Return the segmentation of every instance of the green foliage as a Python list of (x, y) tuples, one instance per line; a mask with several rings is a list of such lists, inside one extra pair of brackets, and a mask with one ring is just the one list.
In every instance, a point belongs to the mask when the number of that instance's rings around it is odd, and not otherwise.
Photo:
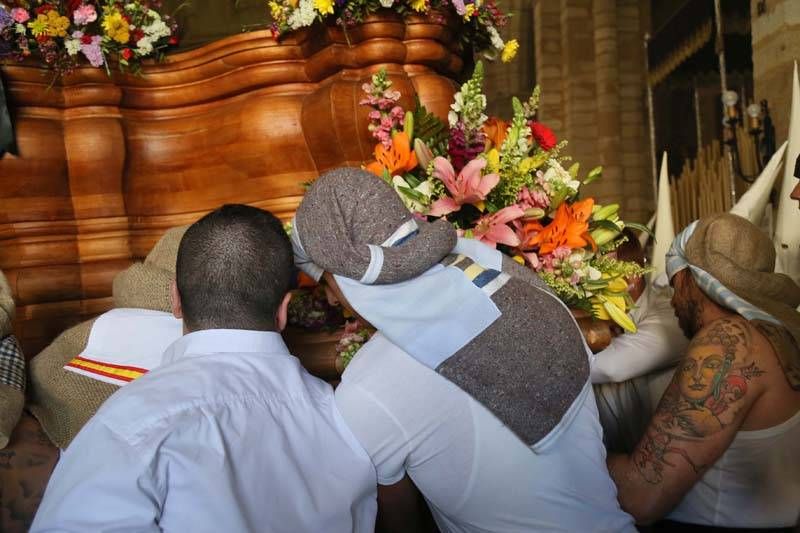
[(516, 203), (518, 194), (522, 187), (532, 185), (534, 180), (532, 169), (524, 170), (522, 163), (528, 157), (529, 149), (528, 139), (530, 131), (523, 106), (518, 99), (514, 98), (512, 102), (514, 114), (507, 136), (500, 150), (500, 173), (501, 179), (499, 183), (491, 192), (488, 199), (495, 206), (502, 208)]
[(417, 97), (413, 118), (415, 138), (421, 139), (431, 150), (435, 156), (441, 155), (445, 155), (447, 151), (447, 143), (449, 135), (448, 126), (435, 115), (429, 112)]
[(550, 272), (543, 271), (538, 273), (539, 277), (545, 282), (568, 307), (584, 310), (591, 313), (592, 307), (591, 302), (582, 288), (571, 284), (566, 280)]

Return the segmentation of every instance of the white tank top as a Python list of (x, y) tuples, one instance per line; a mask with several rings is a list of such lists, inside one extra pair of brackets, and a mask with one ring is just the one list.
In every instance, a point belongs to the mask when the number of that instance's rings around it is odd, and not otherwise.
[(800, 516), (800, 410), (794, 416), (779, 425), (763, 430), (738, 432), (728, 449), (695, 485), (668, 518), (680, 522), (725, 527), (754, 528), (786, 527), (796, 525)]

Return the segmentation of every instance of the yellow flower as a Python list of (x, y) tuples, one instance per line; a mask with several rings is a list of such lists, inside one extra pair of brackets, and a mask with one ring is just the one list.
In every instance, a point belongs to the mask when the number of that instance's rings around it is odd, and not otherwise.
[(535, 161), (533, 158), (530, 157), (523, 159), (520, 163), (518, 167), (519, 172), (527, 174), (536, 168), (534, 165)]
[(464, 21), (468, 21), (476, 11), (475, 5), (471, 4), (467, 4), (465, 7)]
[(506, 42), (501, 54), (501, 58), (502, 62), (507, 63), (513, 60), (516, 55), (519, 48), (518, 40), (513, 39)]
[(411, 8), (415, 11), (419, 12), (423, 12), (427, 10), (427, 1), (425, 0), (412, 0), (411, 3)]
[(314, 0), (314, 7), (319, 13), (324, 15), (327, 14), (333, 14), (334, 11), (333, 0)]
[(47, 14), (47, 35), (54, 37), (65, 37), (70, 24), (69, 19), (60, 15), (56, 10), (50, 10)]
[(39, 14), (35, 20), (31, 20), (28, 24), (28, 27), (31, 31), (34, 36), (37, 37), (44, 34), (48, 34), (48, 17), (43, 14)]
[(268, 4), (270, 11), (271, 16), (273, 20), (279, 21), (284, 19), (282, 6), (275, 0), (271, 0)]
[(104, 16), (102, 26), (106, 34), (109, 38), (122, 44), (126, 44), (130, 40), (129, 24), (123, 17), (119, 11), (113, 11), (112, 13)]
[(495, 173), (499, 171), (500, 165), (500, 156), (498, 150), (493, 148), (485, 154), (485, 158), (487, 162), (487, 168), (490, 172)]

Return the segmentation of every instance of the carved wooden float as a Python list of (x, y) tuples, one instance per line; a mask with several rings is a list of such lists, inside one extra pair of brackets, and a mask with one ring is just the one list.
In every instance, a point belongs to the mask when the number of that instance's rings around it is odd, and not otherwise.
[(0, 159), (0, 267), (8, 277), (18, 304), (15, 330), (30, 357), (67, 327), (110, 308), (112, 276), (146, 253), (168, 227), (188, 223), (225, 202), (249, 203), (269, 210), (284, 219), (290, 217), (302, 196), (302, 184), (337, 165), (358, 165), (370, 158), (374, 143), (366, 129), (368, 108), (358, 105), (362, 84), (381, 67), (386, 67), (407, 108), (412, 106), (415, 93), (431, 111), (445, 118), (455, 87), (453, 80), (462, 68), (455, 36), (444, 22), (381, 13), (346, 34), (336, 27), (318, 26), (276, 42), (267, 30), (237, 35), (144, 67), (144, 77), (124, 76), (109, 78), (102, 69), (82, 68), (48, 90), (49, 79), (36, 64), (7, 65), (2, 68), (18, 138), (19, 156)]

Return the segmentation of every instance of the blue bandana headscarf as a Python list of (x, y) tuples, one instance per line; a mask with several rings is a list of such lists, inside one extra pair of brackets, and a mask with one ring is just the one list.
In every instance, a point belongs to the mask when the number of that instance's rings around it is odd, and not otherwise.
[(677, 272), (688, 268), (699, 287), (707, 296), (720, 305), (739, 314), (749, 320), (761, 320), (778, 325), (782, 325), (780, 321), (735, 294), (708, 272), (697, 266), (690, 264), (686, 256), (686, 245), (698, 226), (699, 221), (694, 221), (676, 236), (666, 256), (666, 266), (667, 276), (671, 280)]

